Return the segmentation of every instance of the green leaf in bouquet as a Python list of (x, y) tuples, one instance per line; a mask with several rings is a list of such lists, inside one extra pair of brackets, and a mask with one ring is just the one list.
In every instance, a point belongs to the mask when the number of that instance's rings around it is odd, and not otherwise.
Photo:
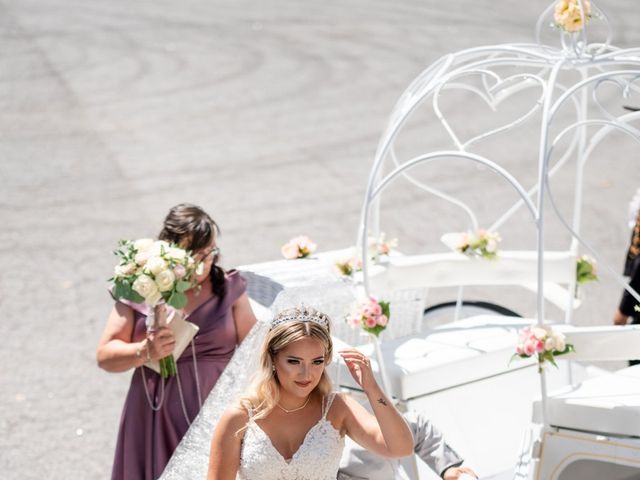
[(569, 353), (575, 352), (575, 349), (573, 344), (567, 344), (565, 347), (565, 349), (561, 351), (554, 351), (554, 354), (555, 356), (562, 355)]
[(176, 291), (171, 294), (166, 303), (177, 309), (181, 309), (185, 307), (187, 303), (187, 298), (185, 294), (181, 292)]
[(382, 301), (380, 301), (379, 304), (382, 310), (382, 313), (388, 318), (386, 319), (390, 319), (390, 302)]
[(377, 338), (380, 334), (384, 329), (385, 328), (379, 325), (374, 326), (376, 327), (370, 327), (372, 328), (366, 327), (365, 326), (365, 330), (369, 333), (375, 335)]
[(116, 280), (115, 285), (114, 296), (119, 299), (133, 300), (131, 297), (132, 293), (137, 293), (131, 287), (131, 285), (127, 279), (121, 279), (117, 281)]
[(180, 293), (183, 293), (191, 287), (191, 283), (187, 281), (181, 280), (179, 280), (176, 284), (176, 291)]

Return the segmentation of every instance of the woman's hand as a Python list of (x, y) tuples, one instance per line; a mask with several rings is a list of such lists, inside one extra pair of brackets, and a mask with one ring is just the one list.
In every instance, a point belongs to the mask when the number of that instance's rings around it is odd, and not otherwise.
[(169, 356), (173, 351), (175, 347), (175, 338), (173, 332), (167, 327), (160, 327), (160, 328), (149, 333), (147, 337), (147, 343), (146, 347), (148, 348), (149, 356), (150, 360), (158, 360)]
[(351, 348), (342, 350), (339, 353), (345, 362), (352, 376), (365, 393), (378, 386), (371, 368), (370, 361), (367, 356), (355, 349)]
[(443, 476), (443, 480), (457, 480), (464, 474), (470, 475), (474, 478), (478, 478), (475, 472), (469, 468), (465, 467), (451, 467), (446, 470)]

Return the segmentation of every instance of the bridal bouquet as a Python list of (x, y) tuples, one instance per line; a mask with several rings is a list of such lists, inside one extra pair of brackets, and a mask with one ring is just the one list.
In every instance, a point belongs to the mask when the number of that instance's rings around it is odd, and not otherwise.
[(456, 250), (469, 256), (479, 256), (486, 259), (493, 259), (497, 258), (497, 250), (498, 244), (501, 240), (500, 235), (496, 232), (491, 232), (483, 229), (479, 229), (475, 232), (469, 232), (463, 233), (459, 243), (456, 247)]
[(584, 10), (581, 14), (579, 0), (558, 0), (555, 6), (554, 15), (554, 20), (555, 26), (569, 33), (579, 32), (584, 27), (583, 20), (587, 22), (592, 18), (590, 0), (582, 0), (582, 7)]
[[(185, 308), (187, 302), (186, 291), (193, 286), (196, 275), (201, 272), (202, 264), (197, 264), (187, 251), (175, 245), (162, 241), (155, 241), (151, 239), (139, 239), (134, 241), (126, 240), (120, 240), (118, 249), (113, 253), (120, 258), (120, 263), (115, 267), (114, 276), (110, 279), (114, 285), (113, 294), (115, 298), (127, 300), (136, 303), (145, 303), (151, 308), (150, 316), (157, 320), (160, 315), (154, 315), (156, 308), (165, 303), (177, 309)], [(164, 377), (176, 375), (175, 358), (171, 355), (160, 360), (161, 375)]]
[(354, 304), (352, 311), (346, 318), (347, 323), (354, 328), (361, 328), (368, 333), (378, 336), (386, 329), (390, 316), (390, 302), (378, 301), (375, 297), (371, 296), (363, 301)]
[(545, 360), (557, 367), (554, 357), (575, 351), (574, 346), (566, 343), (565, 337), (562, 333), (553, 331), (550, 327), (546, 327), (532, 326), (520, 330), (518, 343), (516, 347), (516, 353), (513, 354), (512, 359), (517, 358), (527, 358), (537, 356), (539, 367), (541, 373)]
[(598, 280), (598, 277), (596, 273), (596, 267), (597, 263), (594, 259), (586, 255), (581, 255), (583, 256), (579, 257), (576, 263), (576, 280), (578, 284), (588, 283), (586, 282)]
[(305, 258), (317, 250), (317, 246), (308, 236), (298, 236), (291, 239), (281, 247), (281, 252), (285, 259), (292, 259)]

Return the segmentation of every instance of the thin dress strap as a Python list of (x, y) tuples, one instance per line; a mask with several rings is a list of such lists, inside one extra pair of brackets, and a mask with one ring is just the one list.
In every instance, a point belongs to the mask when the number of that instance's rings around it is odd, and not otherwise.
[(330, 393), (328, 396), (323, 398), (323, 404), (322, 419), (325, 420), (336, 394), (335, 392)]
[(249, 420), (251, 423), (253, 420), (253, 409), (251, 403), (247, 401), (248, 402), (243, 402), (243, 406), (244, 406), (247, 412)]

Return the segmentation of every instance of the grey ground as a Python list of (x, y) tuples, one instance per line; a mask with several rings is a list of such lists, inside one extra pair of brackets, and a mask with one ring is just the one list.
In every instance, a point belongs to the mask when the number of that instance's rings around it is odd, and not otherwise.
[[(107, 374), (96, 367), (93, 353), (111, 304), (105, 286), (114, 263), (111, 252), (118, 239), (155, 235), (169, 206), (184, 201), (196, 202), (211, 212), (223, 229), (222, 247), (227, 266), (277, 259), (281, 243), (301, 232), (314, 238), (323, 250), (352, 245), (367, 174), (378, 139), (393, 104), (404, 88), (420, 71), (444, 53), (482, 44), (532, 40), (533, 23), (547, 2), (374, 0), (304, 2), (289, 0), (184, 1), (0, 0), (0, 248), (0, 333), (2, 357), (0, 380), (0, 477), (4, 479), (103, 479), (109, 475), (120, 411), (130, 376)], [(640, 181), (629, 144), (606, 154), (587, 178), (585, 232), (615, 266), (621, 265), (627, 238), (625, 206)], [(422, 198), (402, 189), (389, 196), (387, 232), (400, 238), (402, 248), (415, 251), (429, 247), (409, 207)], [(618, 46), (640, 45), (640, 12), (633, 1), (601, 1), (610, 14)], [(608, 323), (620, 289), (605, 278), (585, 289), (589, 299), (578, 315), (584, 324)], [(494, 299), (526, 313), (532, 304), (512, 293)], [(429, 232), (441, 233), (442, 214), (426, 216)], [(467, 190), (468, 183), (454, 175), (446, 177), (453, 192)], [(505, 145), (517, 157), (523, 145), (507, 140)], [(489, 191), (493, 204), (508, 201)]]

